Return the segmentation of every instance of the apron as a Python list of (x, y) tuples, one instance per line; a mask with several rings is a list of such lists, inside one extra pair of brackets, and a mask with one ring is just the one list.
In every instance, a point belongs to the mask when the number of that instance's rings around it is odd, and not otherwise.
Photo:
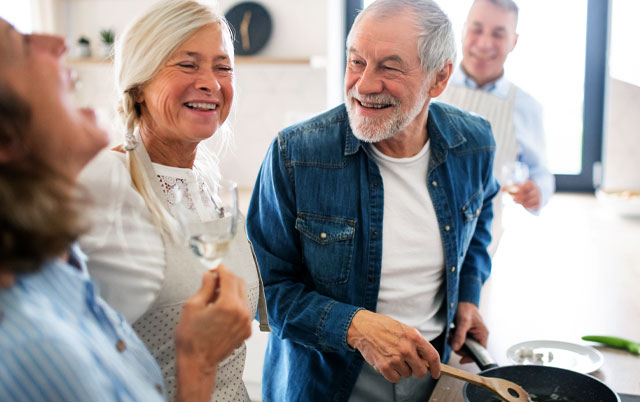
[[(148, 311), (134, 323), (133, 327), (144, 342), (158, 363), (162, 371), (169, 400), (175, 400), (175, 353), (173, 332), (179, 320), (183, 303), (200, 288), (202, 275), (207, 269), (187, 246), (174, 242), (171, 236), (163, 232), (161, 234), (165, 250), (165, 260), (164, 283), (156, 299)], [(235, 274), (245, 280), (251, 317), (255, 317), (257, 308), (260, 312), (260, 331), (269, 331), (263, 286), (256, 259), (246, 233), (244, 218), (240, 213), (237, 232), (231, 243), (227, 254), (224, 258), (224, 265)], [(218, 366), (216, 377), (214, 394), (211, 400), (218, 402), (250, 401), (249, 397), (242, 379), (246, 356), (246, 344), (243, 344)], [(139, 145), (132, 151), (141, 163), (156, 195), (162, 202), (167, 211), (172, 211), (158, 181), (149, 156), (139, 136), (136, 139)]]
[[(453, 105), (486, 118), (490, 123), (494, 138), (497, 145), (494, 162), (494, 174), (498, 179), (501, 175), (502, 167), (507, 163), (517, 161), (518, 149), (513, 119), (517, 86), (511, 84), (506, 100), (482, 90), (453, 86), (449, 86), (436, 100)], [(489, 253), (493, 258), (504, 230), (502, 220), (504, 206), (503, 199), (500, 194), (494, 198), (493, 204), (494, 216), (491, 229), (492, 241), (488, 248)]]

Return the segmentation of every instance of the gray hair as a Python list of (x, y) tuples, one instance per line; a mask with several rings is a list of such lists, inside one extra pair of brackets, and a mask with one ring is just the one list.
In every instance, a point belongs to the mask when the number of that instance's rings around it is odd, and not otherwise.
[(433, 0), (377, 0), (361, 12), (356, 18), (347, 38), (347, 48), (352, 43), (352, 34), (359, 23), (368, 14), (383, 16), (397, 13), (405, 8), (409, 8), (413, 10), (416, 26), (419, 30), (418, 39), (418, 55), (423, 69), (428, 75), (440, 71), (450, 61), (455, 65), (456, 51), (456, 42), (455, 37), (450, 19)]

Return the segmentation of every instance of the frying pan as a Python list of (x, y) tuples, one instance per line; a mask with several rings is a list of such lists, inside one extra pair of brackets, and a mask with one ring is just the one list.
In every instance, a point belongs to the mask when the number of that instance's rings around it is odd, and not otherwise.
[[(465, 343), (466, 348), (482, 371), (478, 374), (484, 376), (500, 378), (512, 381), (521, 386), (530, 394), (548, 397), (553, 394), (558, 396), (557, 402), (620, 402), (618, 395), (604, 383), (594, 377), (569, 370), (553, 367), (534, 365), (516, 365), (499, 367), (485, 348), (473, 340), (469, 339)], [(463, 394), (465, 402), (492, 402), (497, 401), (496, 397), (489, 391), (473, 384), (468, 383), (463, 386)]]

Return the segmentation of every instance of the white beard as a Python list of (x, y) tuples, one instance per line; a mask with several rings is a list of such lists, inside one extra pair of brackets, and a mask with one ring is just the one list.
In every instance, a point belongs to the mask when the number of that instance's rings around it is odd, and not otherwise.
[[(409, 109), (402, 110), (402, 104), (398, 99), (388, 94), (364, 95), (360, 95), (353, 86), (347, 93), (347, 100), (345, 103), (351, 128), (355, 137), (362, 141), (370, 143), (374, 143), (389, 139), (406, 128), (417, 116), (422, 110), (425, 104), (429, 99), (427, 90), (421, 90), (418, 98)], [(382, 119), (360, 116), (356, 112), (354, 103), (358, 100), (366, 103), (387, 104), (394, 109), (393, 114), (389, 118)]]

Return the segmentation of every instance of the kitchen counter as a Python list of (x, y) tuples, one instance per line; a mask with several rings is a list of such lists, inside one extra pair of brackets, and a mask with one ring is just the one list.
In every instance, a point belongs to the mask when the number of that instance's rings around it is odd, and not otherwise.
[[(593, 195), (569, 194), (556, 194), (539, 217), (532, 216), (514, 204), (505, 211), (505, 234), (495, 256), (492, 275), (483, 288), (480, 310), (490, 331), (488, 349), (501, 366), (509, 364), (506, 355), (507, 348), (516, 343), (529, 340), (556, 340), (596, 346), (604, 356), (604, 365), (592, 374), (607, 384), (617, 393), (640, 394), (640, 356), (582, 341), (580, 336), (590, 334), (614, 335), (640, 341), (640, 297), (638, 293), (638, 280), (640, 276), (640, 219), (620, 218), (600, 204)], [(463, 383), (454, 379), (442, 377), (429, 402), (463, 402), (461, 390)], [(453, 365), (475, 373), (480, 370), (473, 364), (460, 365), (456, 356), (449, 361)]]

